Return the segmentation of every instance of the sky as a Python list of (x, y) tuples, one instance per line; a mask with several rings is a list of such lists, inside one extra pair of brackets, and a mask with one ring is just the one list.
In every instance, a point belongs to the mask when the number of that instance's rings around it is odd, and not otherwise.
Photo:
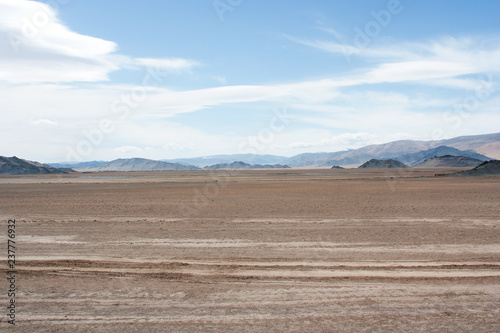
[(398, 140), (437, 140), (459, 136), (499, 132), (500, 112), (500, 5), (500, 1), (426, 0), (336, 0), (106, 0), (0, 0), (0, 154), (44, 162), (88, 161), (135, 157), (167, 159), (224, 154), (249, 153), (291, 156), (306, 152), (331, 152)]

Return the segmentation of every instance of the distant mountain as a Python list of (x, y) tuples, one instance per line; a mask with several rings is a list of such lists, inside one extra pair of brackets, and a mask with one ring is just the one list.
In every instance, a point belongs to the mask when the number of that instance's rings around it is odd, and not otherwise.
[(476, 167), (484, 161), (468, 157), (445, 155), (446, 156), (434, 157), (428, 159), (423, 162), (416, 165), (413, 167), (420, 168), (443, 167)]
[[(329, 153), (336, 155), (331, 159), (322, 164), (317, 165), (318, 156), (324, 155), (325, 153), (310, 154), (308, 158), (312, 161), (307, 166), (307, 161), (304, 161), (301, 166), (308, 167), (318, 166), (327, 167), (333, 165), (337, 165), (350, 167), (357, 166), (369, 159), (396, 159), (401, 156), (410, 155), (442, 146), (446, 146), (458, 149), (463, 151), (467, 151), (466, 156), (473, 158), (480, 158), (469, 155), (470, 150), (483, 154), (488, 150), (487, 158), (500, 158), (500, 133), (489, 134), (470, 136), (465, 136), (444, 140), (422, 141), (406, 140), (402, 140), (381, 144), (371, 145), (345, 152), (335, 153)], [(422, 161), (433, 156), (429, 156), (421, 160)]]
[(188, 166), (179, 164), (140, 158), (132, 158), (128, 159), (120, 159), (114, 160), (98, 167), (93, 170), (100, 171), (162, 171), (185, 170), (197, 170), (200, 168), (193, 166)]
[[(305, 153), (289, 157), (273, 155), (245, 154), (223, 155), (217, 155), (188, 158), (162, 160), (158, 162), (165, 162), (187, 166), (195, 166), (201, 168), (208, 166), (239, 161), (250, 164), (267, 165), (280, 164), (292, 167), (329, 167), (336, 165), (344, 167), (356, 167), (371, 159), (394, 159), (409, 165), (415, 165), (435, 156), (442, 156), (447, 155), (468, 157), (483, 160), (488, 160), (494, 158), (500, 158), (500, 133), (484, 134), (486, 135), (465, 136), (442, 140), (424, 141), (402, 140), (379, 144), (371, 145), (356, 149), (352, 149), (334, 152)], [(65, 166), (80, 169), (97, 169), (104, 166), (105, 162), (94, 161), (75, 164), (62, 163), (56, 166)]]
[(240, 161), (235, 161), (237, 162), (227, 163), (222, 163), (204, 167), (204, 169), (214, 170), (227, 169), (259, 169), (280, 168), (290, 168), (290, 167), (286, 165), (276, 164), (272, 165), (266, 164), (268, 165), (251, 164)]
[(273, 164), (282, 163), (287, 157), (282, 156), (270, 155), (248, 154), (234, 154), (230, 155), (215, 155), (191, 158), (169, 159), (160, 160), (163, 161), (173, 163), (177, 163), (185, 165), (191, 165), (199, 167), (204, 167), (212, 165), (226, 163), (230, 163), (238, 161), (244, 162), (250, 164)]
[(491, 134), (468, 136), (463, 136), (445, 140), (437, 141), (438, 145), (444, 145), (456, 148), (462, 150), (472, 150), (476, 152), (490, 157), (496, 159), (500, 159), (500, 133), (495, 133)]
[(305, 153), (293, 156), (284, 160), (279, 163), (284, 163), (292, 167), (314, 167), (327, 166), (332, 164), (327, 162), (329, 161), (347, 152), (348, 151), (340, 151), (336, 152), (329, 152), (309, 153)]
[(454, 174), (453, 175), (477, 176), (492, 175), (500, 175), (500, 161), (498, 160), (490, 160), (492, 161), (487, 161), (482, 163), (471, 170), (462, 171)]
[(470, 158), (475, 159), (481, 161), (486, 161), (492, 159), (488, 157), (477, 153), (471, 150), (465, 151), (450, 147), (446, 146), (439, 146), (439, 147), (400, 156), (393, 158), (408, 165), (413, 166), (433, 157), (450, 156), (461, 156)]
[(48, 165), (42, 164), (38, 162), (21, 159), (15, 156), (11, 157), (6, 157), (0, 156), (0, 174), (10, 174), (14, 175), (31, 174), (66, 174), (70, 172), (75, 172), (71, 169), (67, 169), (55, 168)]
[(408, 166), (398, 161), (390, 159), (386, 160), (372, 159), (358, 167), (359, 168), (408, 168)]
[(81, 169), (87, 169), (96, 168), (105, 164), (109, 162), (107, 161), (91, 161), (87, 162), (81, 162), (61, 163), (47, 163), (47, 165), (57, 168), (71, 168), (76, 170)]

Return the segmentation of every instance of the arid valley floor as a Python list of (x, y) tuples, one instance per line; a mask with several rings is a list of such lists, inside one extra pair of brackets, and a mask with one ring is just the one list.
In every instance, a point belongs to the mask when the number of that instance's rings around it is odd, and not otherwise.
[[(500, 177), (441, 177), (434, 174), (453, 172), (449, 170), (412, 169), (372, 170), (289, 169), (284, 170), (97, 173), (39, 176), (0, 176), (0, 209), (3, 276), (7, 271), (7, 219), (16, 219), (16, 330), (27, 332), (336, 332), (500, 332)], [(8, 280), (1, 278), (2, 309), (0, 331), (11, 328), (6, 322)]]

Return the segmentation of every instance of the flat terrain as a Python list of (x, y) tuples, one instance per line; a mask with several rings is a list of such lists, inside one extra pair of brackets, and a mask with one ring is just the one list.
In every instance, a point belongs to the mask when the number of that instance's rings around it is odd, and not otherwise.
[[(3, 244), (2, 271), (7, 272), (7, 220), (16, 218), (16, 329), (25, 332), (363, 332), (500, 332), (500, 177), (452, 177), (434, 176), (458, 170), (407, 169), (272, 170), (103, 173), (39, 176), (0, 176), (0, 240)], [(3, 312), (0, 316), (0, 331), (9, 328), (6, 314), (8, 281), (2, 277), (0, 287)]]

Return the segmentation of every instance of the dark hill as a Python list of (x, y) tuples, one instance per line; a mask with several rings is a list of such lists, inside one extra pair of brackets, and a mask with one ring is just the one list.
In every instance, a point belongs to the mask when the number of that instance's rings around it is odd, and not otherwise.
[(476, 176), (493, 175), (500, 175), (500, 161), (498, 160), (490, 160), (492, 161), (487, 161), (482, 163), (474, 168), (470, 170), (462, 171), (453, 175), (456, 175)]
[(15, 156), (11, 157), (6, 157), (0, 156), (0, 174), (10, 174), (14, 175), (31, 174), (66, 174), (70, 172), (74, 172), (74, 170), (66, 168), (64, 169), (55, 168), (48, 165), (42, 164), (37, 162), (24, 160), (19, 158)]
[(408, 166), (398, 161), (390, 159), (386, 160), (371, 159), (365, 163), (358, 167), (359, 168), (408, 168)]

